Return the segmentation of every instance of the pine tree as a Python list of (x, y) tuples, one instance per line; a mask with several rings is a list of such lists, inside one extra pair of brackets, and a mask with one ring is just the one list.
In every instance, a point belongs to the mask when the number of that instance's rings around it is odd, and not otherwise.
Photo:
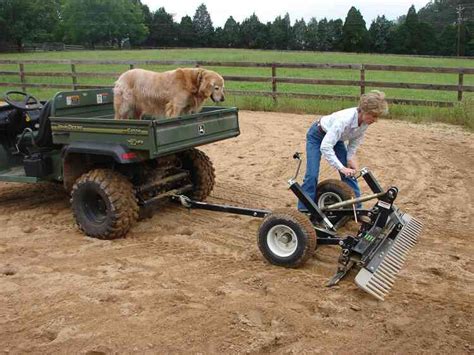
[(275, 49), (282, 49), (284, 50), (289, 49), (290, 45), (291, 31), (291, 27), (290, 18), (288, 12), (284, 17), (278, 16), (274, 21), (271, 26), (270, 31), (272, 46)]
[(236, 48), (239, 46), (240, 38), (240, 27), (238, 23), (236, 22), (232, 16), (230, 16), (227, 20), (224, 26), (223, 31), (223, 35), (225, 46), (226, 47), (232, 48)]
[(307, 49), (315, 51), (318, 50), (318, 23), (316, 19), (317, 18), (312, 17), (308, 23), (307, 26), (306, 37), (305, 41), (306, 43)]
[(210, 15), (205, 4), (203, 2), (197, 9), (193, 18), (193, 24), (194, 30), (197, 36), (197, 42), (203, 47), (207, 47), (212, 45), (213, 36), (214, 32), (214, 29)]
[(243, 48), (248, 48), (252, 49), (261, 48), (261, 49), (268, 48), (268, 27), (261, 23), (254, 12), (251, 16), (243, 21), (240, 27), (240, 40), (242, 44)]
[(355, 7), (351, 7), (346, 18), (343, 28), (343, 40), (342, 47), (344, 51), (349, 52), (363, 52), (367, 50), (368, 44), (368, 33), (366, 28), (366, 24), (360, 12)]
[(196, 35), (194, 29), (192, 20), (189, 16), (186, 16), (182, 17), (181, 21), (178, 27), (178, 40), (179, 46), (186, 47), (192, 47), (197, 45), (195, 42)]
[(338, 20), (330, 20), (328, 23), (328, 38), (329, 46), (330, 50), (334, 51), (338, 51), (342, 50), (343, 30), (343, 23), (341, 19), (336, 19)]
[(160, 7), (152, 16), (152, 23), (151, 21), (149, 40), (153, 46), (162, 47), (167, 47), (176, 45), (178, 41), (178, 27), (175, 23), (171, 14), (167, 13), (164, 7)]
[(317, 36), (318, 44), (317, 49), (320, 51), (326, 51), (330, 50), (331, 47), (329, 37), (328, 26), (328, 22), (326, 18), (321, 19), (318, 24)]
[(307, 27), (305, 22), (303, 18), (300, 19), (302, 20), (296, 20), (294, 25), (292, 28), (292, 40), (290, 44), (290, 48), (293, 49), (298, 50), (302, 50), (306, 49), (307, 45), (306, 40), (307, 36), (306, 31), (307, 33)]
[(376, 20), (373, 21), (370, 27), (369, 32), (369, 41), (370, 45), (369, 47), (371, 52), (382, 53), (387, 53), (389, 49), (389, 44), (391, 31), (393, 30), (395, 25), (390, 21), (385, 18), (385, 16), (377, 16)]
[(415, 8), (413, 4), (409, 9), (404, 23), (402, 27), (404, 37), (403, 40), (403, 47), (405, 53), (415, 54), (419, 53), (420, 44), (419, 22), (418, 17)]

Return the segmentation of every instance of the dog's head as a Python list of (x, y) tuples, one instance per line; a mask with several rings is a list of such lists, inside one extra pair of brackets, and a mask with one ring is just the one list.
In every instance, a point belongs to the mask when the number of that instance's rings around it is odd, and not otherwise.
[(198, 90), (201, 95), (205, 98), (211, 98), (215, 102), (221, 102), (225, 100), (224, 89), (224, 80), (222, 76), (215, 72), (210, 70), (205, 70), (203, 69), (198, 77), (198, 81), (200, 81)]

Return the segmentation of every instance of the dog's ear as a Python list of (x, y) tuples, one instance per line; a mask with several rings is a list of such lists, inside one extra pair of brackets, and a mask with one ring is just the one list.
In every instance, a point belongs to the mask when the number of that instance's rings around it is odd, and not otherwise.
[(212, 93), (213, 87), (211, 80), (211, 76), (210, 76), (208, 71), (204, 70), (203, 69), (202, 75), (199, 86), (199, 95), (204, 98), (208, 98), (210, 97)]
[(182, 85), (186, 91), (194, 95), (199, 92), (199, 85), (198, 81), (200, 76), (203, 69), (187, 68), (178, 68), (176, 71), (177, 81), (181, 81)]

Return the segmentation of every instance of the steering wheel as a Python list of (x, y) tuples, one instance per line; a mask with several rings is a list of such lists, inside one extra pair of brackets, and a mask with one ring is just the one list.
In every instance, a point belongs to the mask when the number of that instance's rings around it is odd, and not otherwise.
[[(4, 95), (4, 99), (7, 103), (16, 108), (22, 110), (27, 111), (38, 110), (42, 108), (43, 106), (39, 100), (35, 97), (24, 92), (18, 91), (9, 91)], [(16, 101), (11, 98), (11, 95), (19, 95), (24, 97), (23, 101)]]

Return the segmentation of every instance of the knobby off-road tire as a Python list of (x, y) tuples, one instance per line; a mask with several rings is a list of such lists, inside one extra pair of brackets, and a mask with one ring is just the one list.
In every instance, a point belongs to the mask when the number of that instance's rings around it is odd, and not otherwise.
[(131, 227), (138, 218), (139, 209), (132, 184), (122, 175), (111, 170), (105, 169), (95, 169), (84, 174), (76, 180), (71, 193), (71, 200), (72, 210), (77, 224), (82, 231), (89, 236), (101, 239), (115, 239), (125, 236)]
[(265, 258), (272, 264), (280, 266), (295, 268), (304, 264), (313, 254), (316, 248), (317, 238), (313, 225), (305, 215), (297, 211), (290, 209), (281, 209), (274, 211), (264, 219), (259, 228), (257, 235), (258, 247)]
[(215, 171), (212, 163), (208, 156), (203, 152), (194, 148), (186, 151), (181, 154), (181, 158), (183, 163), (183, 167), (190, 172), (191, 179), (194, 186), (194, 188), (189, 197), (196, 200), (203, 200), (207, 198), (213, 189), (215, 182)]
[[(323, 208), (325, 206), (351, 199), (355, 197), (354, 191), (344, 182), (340, 180), (334, 179), (328, 179), (321, 182), (317, 185), (316, 202), (319, 208)], [(337, 227), (341, 227), (352, 218), (347, 216), (344, 217), (328, 216), (329, 220), (334, 224), (337, 224)], [(349, 206), (344, 208), (351, 208)]]

